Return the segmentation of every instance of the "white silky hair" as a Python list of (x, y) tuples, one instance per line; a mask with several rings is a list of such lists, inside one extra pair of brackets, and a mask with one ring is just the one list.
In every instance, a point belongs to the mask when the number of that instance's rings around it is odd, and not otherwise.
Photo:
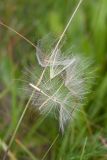
[[(25, 87), (27, 91), (28, 97), (33, 91), (34, 90), (35, 92), (32, 98), (32, 104), (36, 106), (42, 115), (51, 115), (56, 117), (59, 121), (59, 126), (62, 132), (63, 133), (64, 133), (64, 129), (68, 122), (75, 117), (76, 112), (80, 109), (79, 108), (83, 103), (86, 95), (89, 91), (89, 89), (88, 85), (90, 80), (89, 71), (90, 66), (90, 62), (83, 57), (79, 55), (66, 56), (62, 57), (61, 56), (61, 49), (60, 52), (56, 55), (58, 55), (58, 60), (57, 58), (55, 63), (54, 70), (54, 78), (50, 78), (50, 74), (49, 73), (51, 64), (49, 63), (48, 65), (47, 72), (44, 76), (39, 86), (38, 87), (34, 84), (37, 84), (37, 79), (38, 81), (39, 77), (37, 78), (36, 74), (31, 71), (31, 75), (29, 81), (29, 87), (27, 86)], [(41, 63), (43, 63), (42, 60)], [(85, 73), (89, 72), (88, 73), (88, 74)], [(63, 73), (63, 78), (62, 76)]]
[[(46, 55), (46, 52), (42, 52), (42, 49), (38, 46), (36, 51), (37, 59), (39, 63), (42, 67), (45, 67), (49, 66), (50, 68), (50, 79), (51, 79), (55, 77), (61, 73), (75, 62), (76, 58), (75, 60), (75, 57), (71, 56), (61, 57), (62, 53), (61, 55), (61, 49), (57, 48), (56, 53), (56, 58), (53, 66), (52, 62), (53, 64), (53, 60), (54, 56), (52, 56)], [(52, 68), (54, 69), (51, 69)]]
[(73, 111), (74, 106), (79, 107), (76, 104), (75, 97), (71, 96), (71, 94), (68, 89), (67, 89), (63, 83), (63, 80), (61, 83), (59, 79), (55, 80), (49, 81), (48, 80), (46, 81), (38, 87), (36, 87), (33, 83), (33, 82), (29, 84), (29, 88), (27, 92), (32, 92), (33, 90), (35, 91), (34, 95), (32, 99), (33, 103), (39, 110), (41, 114), (46, 115), (50, 114), (55, 116), (55, 118), (59, 119), (59, 125), (62, 132), (62, 133), (64, 132), (64, 128), (68, 121), (72, 118), (74, 113), (73, 112), (71, 116), (71, 112)]

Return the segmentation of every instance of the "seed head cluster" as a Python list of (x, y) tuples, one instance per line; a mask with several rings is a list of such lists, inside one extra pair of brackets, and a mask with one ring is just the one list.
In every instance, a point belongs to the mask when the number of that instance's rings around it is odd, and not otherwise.
[(60, 48), (56, 48), (56, 50), (52, 49), (50, 53), (45, 51), (43, 45), (41, 45), (42, 41), (42, 39), (40, 44), (40, 41), (38, 46), (37, 44), (37, 48), (36, 53), (38, 62), (40, 66), (45, 72), (41, 80), (40, 81), (39, 85), (37, 85), (39, 78), (40, 80), (40, 76), (41, 75), (37, 74), (36, 68), (31, 71), (28, 71), (30, 75), (29, 84), (25, 88), (27, 91), (28, 96), (32, 94), (33, 91), (32, 102), (32, 104), (36, 106), (42, 115), (52, 115), (56, 118), (57, 118), (59, 122), (59, 126), (62, 132), (64, 132), (64, 129), (67, 124), (70, 120), (74, 118), (76, 111), (78, 111), (84, 100), (86, 94), (88, 93), (89, 89), (88, 85), (90, 77), (90, 73), (88, 69), (90, 65), (84, 58), (77, 55), (70, 54), (70, 56), (65, 53), (64, 55), (66, 56), (61, 56), (63, 55), (61, 50), (61, 46)]

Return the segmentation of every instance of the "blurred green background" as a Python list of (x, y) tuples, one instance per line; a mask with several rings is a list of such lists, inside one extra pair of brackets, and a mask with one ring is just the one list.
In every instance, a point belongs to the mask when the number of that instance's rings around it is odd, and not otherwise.
[[(50, 150), (45, 158), (48, 160), (107, 160), (107, 0), (84, 0), (75, 17), (72, 24), (69, 28), (66, 35), (67, 39), (67, 46), (74, 46), (75, 51), (85, 55), (87, 57), (93, 57), (95, 66), (97, 70), (96, 76), (96, 80), (92, 87), (92, 91), (88, 96), (87, 104), (81, 109), (85, 114), (79, 113), (78, 117), (65, 131), (64, 135), (60, 135), (56, 142)], [(2, 160), (3, 154), (5, 150), (5, 146), (8, 142), (12, 134), (17, 122), (28, 99), (23, 99), (19, 91), (22, 86), (16, 79), (21, 79), (23, 75), (24, 66), (33, 66), (37, 67), (36, 52), (34, 48), (19, 36), (0, 25), (0, 159)], [(49, 33), (51, 33), (59, 36), (62, 32), (77, 4), (78, 0), (27, 0), (0, 0), (0, 20), (10, 26), (33, 42), (36, 46), (37, 41)], [(16, 138), (10, 150), (9, 158), (13, 160), (41, 160), (59, 131), (58, 126), (58, 122), (53, 119), (48, 118), (44, 119), (44, 117), (39, 115), (30, 105), (29, 108), (17, 133)]]

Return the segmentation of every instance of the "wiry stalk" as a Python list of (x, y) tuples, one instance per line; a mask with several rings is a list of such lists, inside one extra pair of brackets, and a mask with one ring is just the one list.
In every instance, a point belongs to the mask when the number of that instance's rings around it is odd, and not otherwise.
[(7, 156), (7, 154), (15, 138), (15, 137), (20, 125), (25, 114), (27, 109), (28, 109), (29, 104), (31, 100), (34, 93), (33, 92), (29, 99), (24, 109), (18, 122), (12, 136), (10, 140), (6, 151), (4, 155), (3, 160), (5, 160)]
[[(30, 102), (33, 96), (35, 91), (33, 91), (24, 109), (18, 122), (11, 138), (7, 149), (4, 155), (3, 160), (6, 160), (7, 154), (15, 138), (17, 132), (19, 128), (25, 114), (28, 108)], [(55, 54), (54, 57), (53, 64), (54, 66), (56, 54), (55, 53), (59, 45), (65, 34), (73, 19), (80, 5), (83, 0), (80, 0), (78, 4), (71, 17), (70, 18), (70, 19), (67, 24), (58, 41), (52, 53), (52, 57), (54, 53)], [(37, 48), (32, 42), (22, 35), (16, 31), (12, 28), (1, 21), (0, 20), (0, 25), (4, 26), (6, 28), (15, 33), (26, 41), (30, 44), (35, 48)], [(39, 79), (37, 84), (35, 85), (37, 86), (39, 85), (45, 73), (47, 67), (45, 67)], [(59, 137), (56, 137), (55, 140), (56, 142), (56, 139)], [(50, 62), (51, 61), (47, 62), (50, 63)], [(51, 60), (51, 57), (50, 58)]]
[(49, 152), (50, 150), (53, 146), (57, 140), (59, 136), (59, 134), (57, 134), (57, 135), (53, 141), (51, 145), (41, 160), (44, 160)]
[(35, 43), (33, 43), (28, 39), (24, 36), (12, 28), (4, 23), (0, 20), (0, 25), (1, 25), (11, 31), (15, 33), (27, 42), (35, 48), (37, 47), (33, 44)]
[[(56, 51), (59, 46), (59, 45), (65, 34), (73, 19), (79, 7), (83, 0), (80, 0), (78, 4), (70, 18), (66, 26), (59, 39), (52, 53), (52, 56), (50, 58), (54, 55), (54, 60), (53, 58), (52, 67), (53, 65), (54, 66), (56, 55), (57, 57), (57, 52)], [(53, 71), (53, 67), (52, 68)]]
[[(17, 132), (19, 128), (25, 114), (28, 108), (32, 98), (35, 92), (36, 91), (33, 91), (24, 109), (18, 122), (12, 136), (10, 140), (6, 151), (4, 155), (3, 160), (5, 160), (7, 156), (7, 154), (15, 138)], [(38, 81), (36, 86), (38, 86), (40, 84), (41, 80), (41, 75)]]

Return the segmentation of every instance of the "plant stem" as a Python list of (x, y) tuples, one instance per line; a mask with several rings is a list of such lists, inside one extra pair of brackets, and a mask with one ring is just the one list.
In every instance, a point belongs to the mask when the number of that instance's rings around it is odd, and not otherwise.
[(20, 37), (26, 41), (35, 48), (37, 47), (33, 44), (35, 43), (33, 43), (28, 39), (24, 36), (12, 28), (4, 23), (0, 20), (0, 25), (1, 25), (11, 31), (15, 33)]
[(52, 148), (59, 136), (59, 134), (57, 134), (57, 135), (53, 141), (51, 145), (43, 157), (42, 160), (44, 160), (49, 152), (51, 148)]
[(3, 160), (6, 160), (7, 154), (15, 138), (17, 132), (21, 123), (26, 112), (28, 108), (30, 102), (33, 96), (34, 92), (33, 92), (28, 101), (25, 107), (19, 120), (14, 131), (12, 136), (10, 140), (6, 151), (4, 155)]

